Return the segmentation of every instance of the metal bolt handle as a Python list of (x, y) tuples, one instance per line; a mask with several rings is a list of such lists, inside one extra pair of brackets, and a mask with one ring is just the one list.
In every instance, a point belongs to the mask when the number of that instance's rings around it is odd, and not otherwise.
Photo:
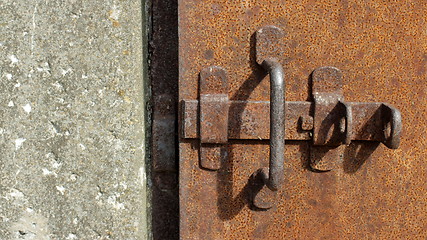
[(263, 61), (262, 65), (266, 71), (268, 71), (270, 75), (270, 151), (269, 172), (267, 185), (272, 191), (276, 191), (282, 186), (284, 171), (284, 160), (285, 138), (285, 92), (284, 90), (285, 86), (283, 69), (280, 63), (274, 59), (268, 59)]
[(270, 75), (270, 151), (269, 168), (263, 168), (258, 170), (258, 172), (261, 176), (265, 184), (268, 188), (264, 188), (264, 191), (268, 191), (268, 193), (264, 192), (255, 197), (254, 202), (255, 205), (260, 208), (271, 208), (271, 199), (265, 199), (281, 188), (284, 177), (284, 161), (285, 139), (285, 90), (284, 92), (285, 85), (283, 69), (280, 63), (275, 59), (267, 59), (262, 62), (263, 67)]

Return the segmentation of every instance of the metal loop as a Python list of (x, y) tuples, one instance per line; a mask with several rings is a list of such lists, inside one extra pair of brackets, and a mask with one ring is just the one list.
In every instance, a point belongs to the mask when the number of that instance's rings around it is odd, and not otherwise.
[(383, 104), (383, 111), (382, 115), (383, 115), (382, 119), (384, 119), (384, 142), (383, 142), (388, 148), (392, 149), (396, 149), (399, 147), (400, 143), (402, 127), (402, 119), (400, 111), (398, 110), (394, 107), (388, 104)]

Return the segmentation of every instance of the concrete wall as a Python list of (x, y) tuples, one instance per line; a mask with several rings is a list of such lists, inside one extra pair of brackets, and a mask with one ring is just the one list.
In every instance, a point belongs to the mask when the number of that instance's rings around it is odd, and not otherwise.
[(0, 5), (0, 239), (147, 239), (145, 145), (144, 134), (146, 126), (144, 118), (144, 72), (144, 3), (140, 1), (122, 0), (1, 0)]

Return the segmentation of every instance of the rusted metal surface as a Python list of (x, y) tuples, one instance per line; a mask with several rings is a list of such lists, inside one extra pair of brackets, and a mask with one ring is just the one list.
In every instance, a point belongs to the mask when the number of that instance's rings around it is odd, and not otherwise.
[(200, 163), (200, 167), (207, 170), (218, 170), (221, 166), (221, 162), (227, 159), (227, 154), (225, 150), (224, 152), (225, 146), (222, 144), (212, 144), (200, 143), (199, 149)]
[[(207, 171), (199, 167), (198, 139), (180, 139), (180, 238), (185, 239), (413, 239), (425, 239), (427, 226), (427, 191), (425, 181), (427, 174), (425, 164), (427, 140), (425, 136), (427, 105), (425, 85), (427, 40), (424, 29), (427, 6), (420, 1), (401, 2), (365, 1), (247, 1), (201, 1), (179, 0), (180, 51), (179, 98), (181, 102), (198, 99), (198, 74), (204, 67), (222, 66), (228, 72), (230, 106), (229, 119), (229, 143), (222, 152), (228, 156), (217, 171)], [(335, 66), (343, 71), (342, 92), (351, 106), (353, 124), (350, 145), (344, 145), (339, 168), (326, 172), (313, 172), (310, 167), (310, 141), (288, 141), (286, 145), (283, 189), (277, 192), (277, 205), (266, 211), (260, 211), (252, 206), (249, 198), (261, 190), (254, 172), (268, 164), (269, 141), (241, 140), (243, 113), (257, 102), (269, 101), (269, 78), (256, 62), (254, 34), (260, 27), (273, 24), (287, 31), (284, 37), (284, 71), (287, 78), (287, 101), (312, 101), (309, 81), (311, 72), (320, 66)], [(354, 140), (359, 138), (384, 141), (394, 134), (392, 121), (386, 134), (370, 129), (384, 129), (382, 121), (369, 120), (365, 122), (356, 120), (381, 118), (388, 115), (381, 104), (358, 108), (356, 102), (389, 102), (401, 111), (404, 122), (399, 150), (390, 150), (374, 141), (368, 142)], [(232, 124), (240, 126), (237, 130), (230, 130)], [(264, 126), (267, 130), (269, 121), (264, 121)], [(347, 137), (344, 132), (340, 144)], [(268, 139), (268, 133), (263, 133), (264, 139)], [(231, 134), (235, 134), (235, 140), (230, 140)], [(269, 116), (255, 119), (267, 120)], [(310, 129), (309, 119), (305, 128)], [(233, 109), (234, 103), (241, 105)], [(255, 124), (262, 121), (250, 120)], [(387, 144), (391, 148), (397, 144)], [(346, 125), (346, 120), (340, 126)]]

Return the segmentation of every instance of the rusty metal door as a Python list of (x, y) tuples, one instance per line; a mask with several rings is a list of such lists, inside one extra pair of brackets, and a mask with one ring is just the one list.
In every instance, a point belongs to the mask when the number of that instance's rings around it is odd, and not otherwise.
[(426, 88), (427, 44), (427, 3), (423, 1), (337, 0), (272, 1), (178, 0), (179, 30), (179, 165), (180, 239), (427, 239), (427, 168), (425, 162), (427, 158), (427, 107)]

